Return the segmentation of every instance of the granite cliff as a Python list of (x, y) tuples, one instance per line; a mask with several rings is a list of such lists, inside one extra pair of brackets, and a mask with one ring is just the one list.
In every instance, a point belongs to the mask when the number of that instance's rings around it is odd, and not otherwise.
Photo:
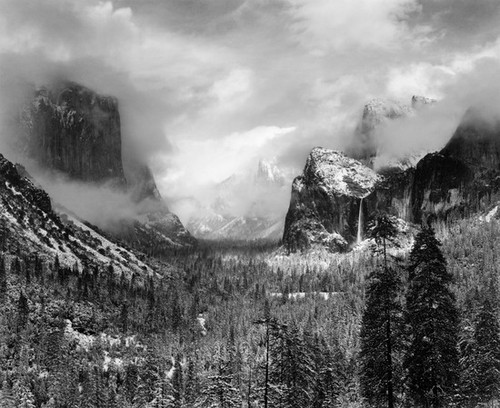
[(314, 245), (319, 244), (327, 247), (334, 252), (344, 250), (357, 239), (359, 214), (364, 212), (363, 200), (373, 192), (380, 178), (373, 170), (337, 151), (317, 147), (312, 150), (307, 160), (303, 173), (293, 181), (290, 205), (286, 218), (283, 239), (285, 245), (291, 252), (307, 249)]
[(72, 179), (95, 183), (111, 182), (114, 186), (126, 186), (121, 156), (122, 153), (120, 119), (117, 100), (113, 97), (101, 96), (89, 89), (73, 83), (64, 83), (52, 89), (42, 88), (37, 90), (32, 101), (25, 105), (22, 114), (24, 135), (21, 148), (43, 168), (52, 169), (66, 174)]
[(126, 169), (122, 156), (122, 140), (118, 99), (108, 96), (103, 96), (81, 85), (71, 82), (62, 82), (52, 87), (36, 89), (32, 99), (24, 107), (21, 114), (21, 135), (16, 142), (18, 150), (42, 169), (66, 175), (70, 180), (86, 183), (93, 186), (103, 186), (122, 192), (134, 202), (135, 216), (120, 220), (119, 225), (111, 225), (110, 231), (143, 249), (149, 249), (153, 246), (162, 249), (179, 246), (194, 245), (195, 241), (176, 216), (169, 211), (168, 207), (158, 191), (152, 172), (146, 164), (136, 157), (128, 157)]

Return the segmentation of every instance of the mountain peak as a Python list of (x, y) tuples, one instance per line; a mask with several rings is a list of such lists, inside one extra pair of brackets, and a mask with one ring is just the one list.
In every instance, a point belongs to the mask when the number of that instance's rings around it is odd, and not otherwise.
[[(349, 156), (367, 163), (373, 164), (380, 153), (383, 137), (384, 127), (389, 121), (400, 120), (412, 116), (425, 106), (436, 103), (435, 99), (414, 95), (411, 100), (411, 106), (395, 100), (375, 98), (365, 104), (361, 118), (350, 143), (345, 150)], [(413, 152), (409, 155), (417, 155), (422, 156), (421, 152)], [(403, 156), (402, 161), (407, 162), (407, 158)], [(395, 162), (401, 158), (396, 158)]]
[(435, 99), (423, 96), (413, 95), (411, 101), (411, 105), (412, 109), (417, 110), (427, 105), (431, 105), (436, 103), (438, 101)]
[(282, 172), (279, 168), (276, 163), (276, 159), (269, 160), (260, 159), (258, 165), (256, 176), (256, 183), (275, 184), (281, 187), (285, 182), (285, 178)]
[(123, 193), (122, 201), (126, 202), (131, 198), (130, 211), (113, 226), (113, 231), (122, 237), (140, 246), (151, 245), (147, 240), (155, 239), (165, 247), (172, 246), (192, 245), (194, 241), (180, 223), (176, 216), (170, 213), (157, 188), (152, 172), (142, 159), (132, 151), (127, 153), (124, 166), (120, 117), (117, 98), (110, 96), (104, 96), (82, 85), (67, 81), (62, 81), (50, 87), (41, 87), (35, 91), (32, 99), (23, 109), (21, 116), (22, 137), (20, 141), (20, 150), (36, 163), (41, 169), (64, 174), (70, 182), (82, 182), (90, 188), (100, 186), (111, 187), (114, 193)]

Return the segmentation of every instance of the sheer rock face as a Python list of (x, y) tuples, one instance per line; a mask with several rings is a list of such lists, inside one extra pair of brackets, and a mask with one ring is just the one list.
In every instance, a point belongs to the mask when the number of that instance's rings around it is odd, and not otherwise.
[(447, 219), (463, 215), (470, 204), (470, 202), (467, 192), (467, 187), (473, 179), (474, 175), (473, 171), (462, 162), (458, 160), (440, 153), (433, 153), (424, 157), (416, 166), (414, 179), (412, 185), (411, 198), (410, 221), (418, 224), (436, 219)]
[(153, 175), (150, 168), (144, 164), (136, 162), (129, 162), (126, 173), (126, 177), (129, 188), (132, 193), (132, 199), (136, 202), (140, 202), (144, 200), (162, 201), (161, 195), (158, 189)]
[(21, 149), (42, 168), (63, 173), (73, 180), (99, 185), (103, 184), (130, 194), (137, 207), (136, 217), (122, 220), (119, 226), (113, 225), (113, 234), (139, 244), (140, 249), (148, 249), (154, 246), (164, 248), (171, 246), (193, 245), (195, 241), (174, 214), (170, 213), (158, 190), (152, 173), (148, 166), (134, 157), (127, 157), (127, 168), (125, 173), (122, 158), (122, 144), (118, 103), (115, 97), (102, 96), (89, 89), (78, 84), (67, 82), (49, 89), (42, 88), (35, 92), (33, 100), (24, 107), (21, 116), (22, 127), (24, 135), (18, 142)]
[(322, 148), (314, 148), (309, 156), (302, 175), (297, 177), (293, 182), (290, 206), (285, 220), (284, 245), (291, 251), (304, 250), (318, 244), (328, 247), (332, 251), (344, 250), (355, 240), (361, 201), (372, 193), (381, 179), (373, 170), (339, 152)]
[(117, 99), (110, 97), (101, 96), (86, 88), (72, 83), (68, 83), (54, 90), (41, 89), (37, 91), (33, 100), (24, 110), (22, 118), (27, 132), (24, 142), (28, 155), (44, 168), (53, 169), (68, 175), (75, 180), (98, 183), (110, 182), (114, 185), (124, 187), (126, 183), (121, 158), (121, 141), (120, 118)]
[(500, 122), (496, 119), (490, 119), (483, 116), (479, 110), (470, 108), (466, 113), (461, 123), (450, 140), (441, 152), (443, 154), (461, 161), (471, 167), (480, 169), (500, 170)]
[(469, 109), (451, 139), (439, 154), (429, 154), (417, 164), (412, 203), (414, 216), (412, 221), (419, 222), (435, 219), (447, 219), (465, 216), (477, 211), (486, 205), (494, 194), (500, 192), (500, 121), (487, 119), (476, 109)]

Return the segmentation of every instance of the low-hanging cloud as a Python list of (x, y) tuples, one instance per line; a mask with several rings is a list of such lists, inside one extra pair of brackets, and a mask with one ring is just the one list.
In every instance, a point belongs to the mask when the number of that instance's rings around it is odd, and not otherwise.
[[(8, 122), (32, 85), (41, 85), (64, 79), (78, 82), (100, 93), (116, 96), (120, 105), (125, 167), (128, 161), (139, 160), (150, 164), (161, 192), (167, 199), (210, 202), (212, 186), (235, 173), (255, 169), (259, 158), (276, 157), (279, 165), (292, 174), (299, 173), (311, 148), (318, 145), (338, 149), (347, 146), (361, 117), (363, 103), (374, 97), (408, 100), (413, 93), (438, 98), (440, 103), (407, 120), (390, 123), (381, 135), (381, 146), (394, 156), (421, 144), (437, 146), (449, 136), (474, 94), (491, 104), (494, 97), (488, 88), (497, 77), (493, 69), (482, 68), (484, 58), (498, 59), (500, 49), (491, 16), (496, 9), (493, 0), (475, 5), (474, 20), (480, 33), (471, 40), (458, 24), (470, 7), (465, 2), (422, 0), (361, 1), (297, 0), (243, 1), (215, 0), (203, 3), (177, 0), (112, 1), (49, 0), (42, 2), (27, 0), (0, 0), (0, 150), (7, 152), (6, 135), (16, 136)], [(257, 199), (271, 210), (286, 210), (280, 200)], [(437, 8), (440, 18), (431, 13)], [(68, 188), (68, 195), (78, 194)]]
[(473, 108), (480, 112), (483, 119), (490, 120), (494, 123), (500, 121), (500, 59), (488, 57), (478, 60), (470, 70), (456, 75), (453, 82), (439, 90), (443, 96), (437, 103), (424, 107), (409, 117), (387, 122), (377, 130), (375, 137), (380, 141), (378, 147), (382, 159), (378, 164), (383, 165), (385, 159), (401, 158), (413, 153), (423, 153), (437, 151), (443, 148), (450, 139), (469, 109)]

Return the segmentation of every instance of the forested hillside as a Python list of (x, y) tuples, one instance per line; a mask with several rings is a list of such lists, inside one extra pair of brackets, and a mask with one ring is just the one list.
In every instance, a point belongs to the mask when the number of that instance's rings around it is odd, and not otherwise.
[[(135, 274), (128, 276), (112, 267), (69, 268), (61, 265), (58, 258), (47, 261), (8, 244), (8, 235), (3, 231), (0, 270), (0, 311), (1, 407), (357, 407), (370, 400), (362, 385), (366, 374), (365, 354), (360, 354), (360, 334), (365, 307), (365, 291), (377, 269), (384, 268), (383, 256), (377, 251), (312, 256), (302, 263), (290, 262), (275, 245), (232, 246), (203, 244), (200, 248), (165, 256), (169, 271), (143, 280)], [(500, 222), (493, 217), (487, 220), (477, 218), (436, 226), (436, 237), (442, 241), (443, 266), (450, 275), (451, 300), (457, 312), (457, 337), (454, 346), (460, 366), (459, 374), (443, 398), (447, 405), (471, 406), (498, 398), (500, 354), (497, 302), (500, 235)], [(404, 256), (393, 257), (389, 251), (387, 260), (400, 282), (398, 297), (403, 314), (409, 300), (411, 258)], [(401, 345), (395, 351), (395, 364), (403, 360), (412, 339), (407, 326), (398, 334)], [(403, 381), (395, 387), (396, 400), (406, 404), (416, 396), (411, 383)], [(383, 397), (366, 406), (388, 406)], [(403, 364), (400, 369), (407, 373), (412, 368)], [(424, 245), (420, 256), (428, 256)], [(436, 406), (448, 406), (439, 400)]]

